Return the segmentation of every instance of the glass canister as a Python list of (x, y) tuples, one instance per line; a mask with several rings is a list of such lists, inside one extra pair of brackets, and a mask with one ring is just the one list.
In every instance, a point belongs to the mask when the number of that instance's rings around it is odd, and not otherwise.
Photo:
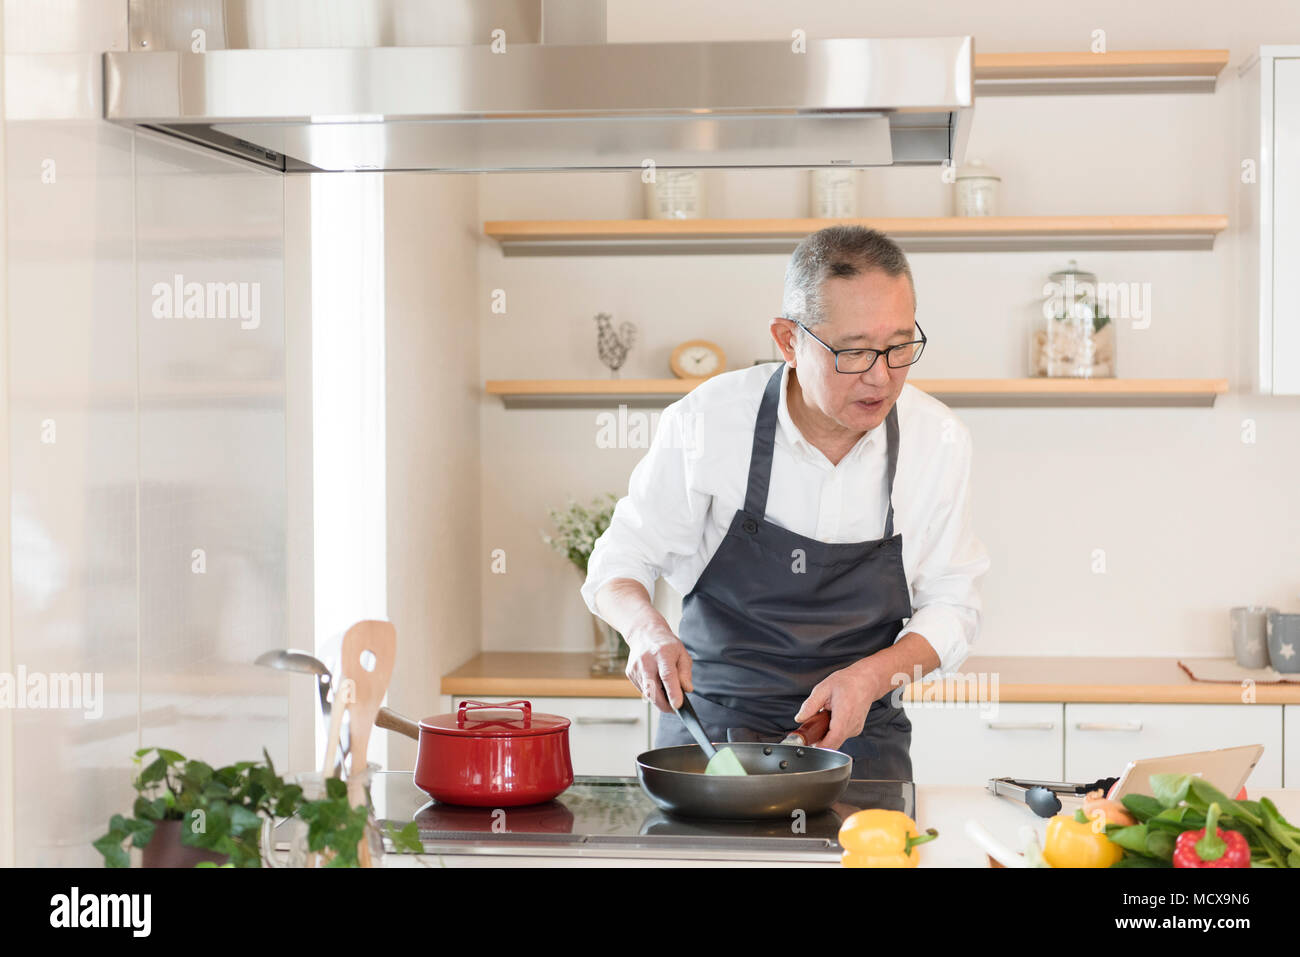
[(1001, 178), (979, 160), (976, 159), (958, 169), (956, 173), (953, 197), (953, 214), (957, 217), (973, 217), (996, 216), (998, 209), (998, 196)]
[(654, 220), (675, 219), (698, 219), (704, 216), (704, 182), (700, 170), (656, 169), (654, 181), (643, 184), (643, 190), (646, 218)]
[(1029, 375), (1034, 376), (1057, 377), (1114, 377), (1116, 373), (1116, 353), (1115, 324), (1110, 320), (1104, 297), (1099, 296), (1096, 275), (1079, 269), (1076, 260), (1070, 260), (1066, 269), (1052, 273), (1044, 286), (1042, 314), (1031, 323), (1029, 347)]
[(832, 167), (809, 170), (809, 215), (818, 219), (851, 218), (858, 216), (858, 195), (860, 188), (860, 169), (845, 167)]

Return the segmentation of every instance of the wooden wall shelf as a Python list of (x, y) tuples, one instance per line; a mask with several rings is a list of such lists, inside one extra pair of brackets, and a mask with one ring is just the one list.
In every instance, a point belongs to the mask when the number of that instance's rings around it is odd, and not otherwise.
[[(1099, 379), (1027, 378), (1019, 379), (913, 379), (908, 382), (953, 407), (1155, 407), (1159, 406), (1208, 407), (1229, 390), (1227, 379)], [(664, 406), (691, 391), (699, 381), (675, 379), (529, 380), (489, 380), (485, 387), (486, 394), (500, 397), (507, 408), (612, 408), (622, 404), (630, 406)]]
[(1184, 92), (1214, 93), (1218, 76), (1228, 63), (1228, 49), (1196, 50), (1117, 51), (1104, 53), (1072, 52), (975, 53), (975, 96), (1010, 95)]
[(696, 253), (789, 253), (804, 236), (835, 223), (855, 223), (884, 231), (910, 252), (942, 251), (1145, 250), (1212, 249), (1216, 235), (1228, 227), (1227, 215), (1162, 215), (1001, 216), (993, 217), (902, 217), (835, 219), (797, 218), (791, 219), (595, 220), (485, 221), (484, 234), (499, 243), (505, 255), (576, 255)]

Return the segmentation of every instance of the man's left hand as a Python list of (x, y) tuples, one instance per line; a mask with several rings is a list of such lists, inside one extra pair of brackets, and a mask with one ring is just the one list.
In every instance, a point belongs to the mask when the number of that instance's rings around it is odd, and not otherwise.
[(795, 716), (795, 723), (800, 724), (822, 710), (831, 711), (831, 723), (825, 736), (819, 741), (809, 741), (808, 745), (837, 750), (848, 738), (862, 733), (871, 704), (890, 690), (889, 676), (880, 674), (880, 670), (869, 656), (849, 666), (833, 673), (816, 685)]

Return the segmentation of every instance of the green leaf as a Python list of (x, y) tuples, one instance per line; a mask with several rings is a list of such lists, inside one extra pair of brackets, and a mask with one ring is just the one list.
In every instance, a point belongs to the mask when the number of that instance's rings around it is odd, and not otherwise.
[(1148, 830), (1145, 824), (1118, 827), (1114, 832), (1107, 830), (1107, 836), (1110, 841), (1130, 851), (1144, 855), (1148, 854)]
[(1261, 816), (1253, 812), (1242, 803), (1229, 798), (1202, 778), (1195, 777), (1191, 779), (1190, 790), (1198, 802), (1204, 804), (1207, 809), (1210, 804), (1218, 803), (1224, 815), (1233, 817), (1238, 821), (1245, 821), (1257, 826), (1263, 826), (1264, 822)]
[(1125, 808), (1130, 811), (1139, 822), (1143, 822), (1159, 814), (1166, 807), (1155, 798), (1147, 795), (1137, 794), (1127, 794), (1120, 800)]
[(143, 848), (149, 844), (155, 834), (156, 826), (153, 821), (132, 819), (126, 822), (127, 832), (131, 834), (133, 846)]
[(1141, 867), (1145, 868), (1158, 867), (1168, 867), (1172, 865), (1160, 859), (1141, 856), (1134, 854), (1130, 854), (1111, 865), (1114, 868), (1124, 868)]
[(1265, 797), (1261, 799), (1260, 805), (1264, 823), (1264, 828), (1271, 837), (1290, 853), (1300, 852), (1300, 831), (1288, 824), (1271, 800)]
[(105, 858), (105, 866), (111, 868), (129, 868), (130, 861), (129, 854), (122, 845), (126, 838), (126, 833), (111, 831), (94, 842), (92, 846)]
[(186, 790), (203, 791), (213, 779), (214, 773), (212, 767), (201, 761), (191, 760), (184, 764), (179, 776), (182, 786)]
[(234, 834), (242, 834), (250, 832), (259, 833), (262, 825), (262, 818), (256, 813), (243, 806), (235, 805), (229, 809), (230, 831)]
[(163, 757), (158, 757), (142, 770), (139, 779), (140, 786), (143, 786), (160, 781), (164, 779), (169, 766), (167, 761)]
[(1154, 797), (1166, 808), (1175, 807), (1187, 798), (1189, 787), (1193, 779), (1191, 774), (1153, 774), (1149, 778)]
[(1151, 829), (1162, 830), (1176, 834), (1189, 830), (1199, 829), (1205, 825), (1205, 815), (1201, 812), (1185, 805), (1174, 807), (1166, 808), (1146, 822)]
[(390, 822), (387, 826), (387, 831), (396, 851), (417, 854), (422, 853), (424, 849), (419, 837), (419, 831), (417, 822), (411, 821), (406, 826), (399, 830)]
[(1146, 849), (1149, 856), (1171, 862), (1176, 845), (1176, 836), (1170, 832), (1157, 829), (1148, 832)]

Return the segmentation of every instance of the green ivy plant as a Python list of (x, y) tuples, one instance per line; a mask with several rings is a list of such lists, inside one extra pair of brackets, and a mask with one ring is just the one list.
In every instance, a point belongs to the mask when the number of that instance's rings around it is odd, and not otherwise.
[[(308, 849), (328, 856), (326, 867), (359, 867), (359, 846), (368, 818), (367, 808), (363, 805), (349, 807), (347, 797), (347, 783), (339, 778), (326, 778), (326, 795), (324, 799), (302, 802), (297, 815), (308, 823)], [(423, 846), (418, 836), (418, 824), (413, 820), (399, 830), (391, 822), (387, 826), (387, 832), (397, 852), (422, 853)]]
[[(145, 748), (136, 752), (132, 761), (142, 768), (132, 783), (137, 793), (131, 816), (116, 814), (110, 820), (108, 832), (92, 844), (103, 855), (107, 868), (129, 867), (128, 844), (141, 849), (148, 845), (161, 821), (181, 821), (181, 844), (228, 856), (227, 867), (260, 867), (260, 837), (263, 818), (300, 816), (309, 824), (309, 846), (312, 851), (333, 851), (328, 867), (358, 867), (357, 845), (364, 831), (368, 813), (365, 806), (349, 807), (345, 781), (327, 778), (325, 798), (304, 802), (301, 787), (279, 777), (265, 748), (262, 762), (241, 762), (218, 769), (165, 748)], [(415, 821), (400, 830), (389, 825), (388, 833), (397, 850), (417, 853), (422, 850)]]

